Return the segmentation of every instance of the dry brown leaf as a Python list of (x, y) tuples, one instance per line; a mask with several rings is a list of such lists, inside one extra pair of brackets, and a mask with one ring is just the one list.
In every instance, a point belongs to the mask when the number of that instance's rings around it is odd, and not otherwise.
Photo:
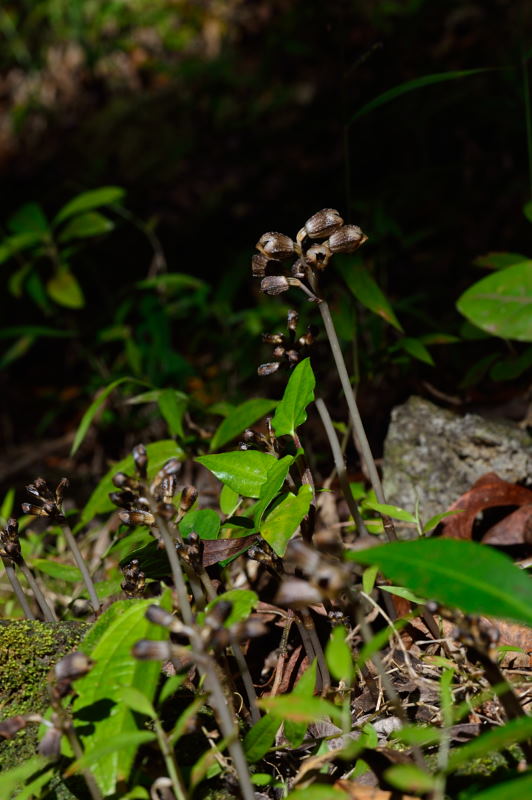
[(524, 651), (523, 654), (512, 652), (508, 653), (504, 658), (502, 662), (503, 666), (507, 665), (510, 661), (517, 667), (532, 667), (532, 628), (514, 623), (507, 622), (484, 617), (480, 619), (498, 630), (500, 635), (498, 645), (502, 646), (519, 647)]
[(488, 473), (476, 481), (472, 488), (454, 502), (448, 510), (462, 510), (462, 513), (454, 515), (443, 520), (443, 536), (447, 538), (464, 539), (471, 539), (475, 519), (478, 513), (486, 509), (501, 506), (520, 506), (532, 503), (532, 491), (524, 487), (504, 481), (494, 473)]
[(418, 800), (417, 796), (402, 794), (398, 791), (392, 792), (346, 780), (339, 780), (333, 785), (337, 788), (345, 792), (349, 795), (350, 800)]
[(490, 528), (484, 536), (482, 540), (483, 544), (501, 545), (532, 544), (532, 503), (521, 507)]
[(202, 563), (204, 567), (209, 566), (234, 556), (252, 545), (254, 541), (258, 539), (258, 534), (252, 534), (250, 535), (238, 538), (210, 540), (203, 540), (203, 546)]

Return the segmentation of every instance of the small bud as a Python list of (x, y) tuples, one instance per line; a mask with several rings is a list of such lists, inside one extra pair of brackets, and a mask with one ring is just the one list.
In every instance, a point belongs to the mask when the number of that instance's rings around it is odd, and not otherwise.
[(37, 506), (33, 504), (29, 503), (22, 503), (21, 506), (23, 513), (26, 514), (36, 516), (49, 516), (48, 512), (46, 511), (44, 507)]
[(306, 253), (305, 258), (307, 262), (313, 269), (322, 270), (327, 266), (332, 254), (326, 242), (321, 244), (316, 244), (310, 247)]
[(288, 362), (290, 367), (293, 367), (298, 364), (300, 359), (300, 353), (296, 350), (290, 350), (285, 353)]
[(278, 370), (280, 366), (280, 362), (271, 362), (263, 364), (258, 367), (257, 372), (259, 376), (267, 376), (272, 374)]
[(17, 715), (0, 722), (0, 737), (7, 739), (11, 739), (20, 731), (26, 728), (28, 721), (31, 721), (27, 718), (31, 715)]
[(39, 743), (38, 750), (39, 755), (52, 760), (59, 758), (62, 732), (54, 727), (48, 729)]
[(343, 225), (343, 220), (338, 211), (334, 209), (326, 208), (316, 213), (308, 219), (304, 226), (305, 233), (312, 239), (319, 239), (326, 238)]
[(308, 269), (308, 266), (302, 258), (300, 258), (292, 264), (291, 269), (291, 273), (293, 277), (300, 278), (306, 278)]
[(288, 280), (285, 276), (267, 276), (261, 282), (261, 291), (266, 294), (274, 296), (282, 293), (286, 291), (290, 288), (290, 284)]
[(67, 680), (72, 681), (84, 676), (89, 672), (92, 667), (94, 662), (86, 655), (82, 651), (77, 651), (62, 658), (54, 667), (55, 678), (58, 680)]
[(145, 587), (145, 575), (140, 569), (140, 567), (138, 559), (132, 559), (129, 563), (121, 567), (125, 580), (121, 584), (122, 589), (128, 597), (133, 598), (140, 597), (143, 595)]
[(262, 334), (262, 342), (275, 345), (283, 344), (286, 338), (283, 334), (278, 333), (276, 334)]
[(153, 604), (148, 607), (145, 613), (145, 617), (151, 622), (174, 632), (177, 632), (181, 629), (182, 625), (178, 619), (164, 609), (157, 605)]
[(169, 642), (159, 641), (154, 641), (145, 639), (141, 639), (135, 643), (132, 649), (132, 655), (139, 660), (156, 660), (165, 661), (171, 659), (171, 645)]
[(332, 253), (351, 253), (356, 251), (368, 238), (358, 226), (352, 225), (345, 225), (333, 233), (330, 237), (327, 243)]
[(252, 273), (254, 277), (264, 277), (266, 273), (266, 269), (270, 259), (261, 253), (253, 255), (252, 260)]
[(259, 251), (268, 259), (279, 261), (289, 258), (294, 254), (294, 242), (287, 236), (281, 233), (275, 232), (268, 232), (261, 237), (256, 246)]
[(62, 505), (64, 493), (64, 490), (69, 487), (69, 482), (66, 477), (61, 479), (56, 488), (55, 493), (55, 499), (56, 505), (60, 507)]
[(146, 448), (143, 444), (137, 444), (133, 449), (133, 457), (135, 464), (136, 469), (139, 475), (142, 479), (146, 479), (148, 459)]
[(205, 625), (214, 630), (216, 630), (223, 625), (226, 620), (228, 619), (233, 609), (233, 604), (227, 600), (220, 600), (212, 607), (205, 617)]
[(285, 354), (285, 348), (282, 346), (278, 346), (274, 348), (273, 353), (274, 358), (282, 358)]
[(113, 476), (112, 481), (114, 485), (118, 488), (122, 488), (126, 487), (131, 490), (136, 490), (139, 486), (139, 482), (135, 479), (122, 472), (118, 472)]
[(287, 326), (289, 331), (295, 331), (298, 323), (299, 317), (298, 313), (294, 310), (289, 310), (287, 316)]
[(37, 491), (39, 496), (49, 502), (54, 501), (54, 497), (46, 482), (43, 478), (39, 477), (34, 480), (34, 487)]
[(134, 510), (132, 511), (123, 511), (118, 514), (121, 521), (128, 525), (143, 525), (152, 526), (155, 522), (154, 516), (149, 512), (138, 510)]
[(179, 508), (180, 512), (184, 513), (192, 507), (198, 496), (198, 490), (193, 486), (185, 486), (182, 491), (180, 500), (179, 504)]

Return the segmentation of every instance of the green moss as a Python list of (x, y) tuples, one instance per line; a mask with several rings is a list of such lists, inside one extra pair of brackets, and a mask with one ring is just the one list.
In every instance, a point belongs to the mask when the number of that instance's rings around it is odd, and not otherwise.
[[(20, 621), (0, 620), (0, 713), (1, 719), (31, 712), (44, 713), (48, 707), (47, 676), (50, 670), (59, 659), (77, 647), (89, 626), (84, 622), (63, 622), (52, 624), (26, 620)], [(0, 769), (7, 769), (20, 763), (35, 754), (37, 743), (37, 725), (32, 725), (10, 740), (0, 742)]]

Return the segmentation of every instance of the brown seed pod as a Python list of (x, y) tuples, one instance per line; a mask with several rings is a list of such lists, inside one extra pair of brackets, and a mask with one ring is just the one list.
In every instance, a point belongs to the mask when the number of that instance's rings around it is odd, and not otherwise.
[(307, 236), (312, 239), (319, 239), (326, 238), (343, 225), (343, 220), (339, 213), (336, 209), (326, 208), (316, 213), (310, 217), (304, 225), (304, 229)]
[(345, 225), (334, 232), (330, 237), (327, 242), (329, 248), (332, 253), (351, 253), (356, 251), (368, 238), (358, 226), (354, 225)]
[(290, 284), (287, 278), (284, 276), (278, 275), (280, 276), (269, 276), (262, 279), (261, 284), (261, 291), (266, 294), (274, 296), (282, 293), (286, 291), (290, 288)]
[(256, 248), (268, 259), (279, 261), (289, 258), (294, 254), (294, 242), (287, 236), (281, 233), (275, 232), (267, 232), (261, 237), (257, 243)]
[(253, 255), (252, 260), (252, 273), (254, 277), (264, 277), (266, 273), (266, 269), (270, 259), (261, 253)]
[(143, 639), (136, 642), (132, 649), (132, 655), (139, 660), (155, 660), (166, 661), (171, 658), (171, 645), (169, 642), (161, 641), (155, 641)]
[(133, 449), (133, 457), (135, 464), (136, 469), (139, 475), (142, 479), (146, 478), (147, 471), (148, 457), (146, 449), (143, 444), (137, 444)]
[(94, 663), (87, 655), (80, 651), (76, 651), (62, 658), (54, 667), (54, 672), (56, 680), (67, 680), (71, 681), (82, 677), (90, 671)]
[(316, 244), (310, 247), (306, 253), (305, 258), (307, 262), (313, 269), (320, 270), (325, 269), (332, 255), (331, 251), (325, 242), (321, 244)]
[(274, 373), (278, 370), (280, 366), (280, 362), (272, 362), (263, 364), (258, 367), (257, 372), (259, 376), (266, 376), (270, 375)]

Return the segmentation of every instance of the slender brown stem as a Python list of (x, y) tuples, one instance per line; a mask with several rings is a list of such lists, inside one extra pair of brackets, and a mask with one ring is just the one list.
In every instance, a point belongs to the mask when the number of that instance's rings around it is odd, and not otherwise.
[(173, 790), (175, 794), (176, 800), (187, 800), (187, 794), (184, 782), (172, 748), (169, 743), (168, 738), (161, 724), (160, 720), (157, 717), (154, 721), (154, 725), (160, 749), (163, 756), (168, 774), (171, 781)]
[(100, 602), (97, 595), (92, 578), (85, 561), (80, 551), (75, 538), (70, 528), (65, 522), (61, 525), (67, 544), (71, 551), (77, 566), (80, 571), (89, 595), (90, 601), (94, 611), (97, 615), (100, 609)]
[(26, 562), (21, 562), (19, 566), (34, 594), (36, 600), (42, 612), (46, 622), (53, 623), (57, 622), (57, 618), (54, 611), (47, 602), (38, 584), (31, 571), (25, 563)]
[(26, 618), (30, 620), (35, 620), (35, 617), (29, 605), (24, 593), (22, 586), (19, 581), (14, 567), (7, 559), (2, 558), (2, 560), (6, 573), (8, 579)]

